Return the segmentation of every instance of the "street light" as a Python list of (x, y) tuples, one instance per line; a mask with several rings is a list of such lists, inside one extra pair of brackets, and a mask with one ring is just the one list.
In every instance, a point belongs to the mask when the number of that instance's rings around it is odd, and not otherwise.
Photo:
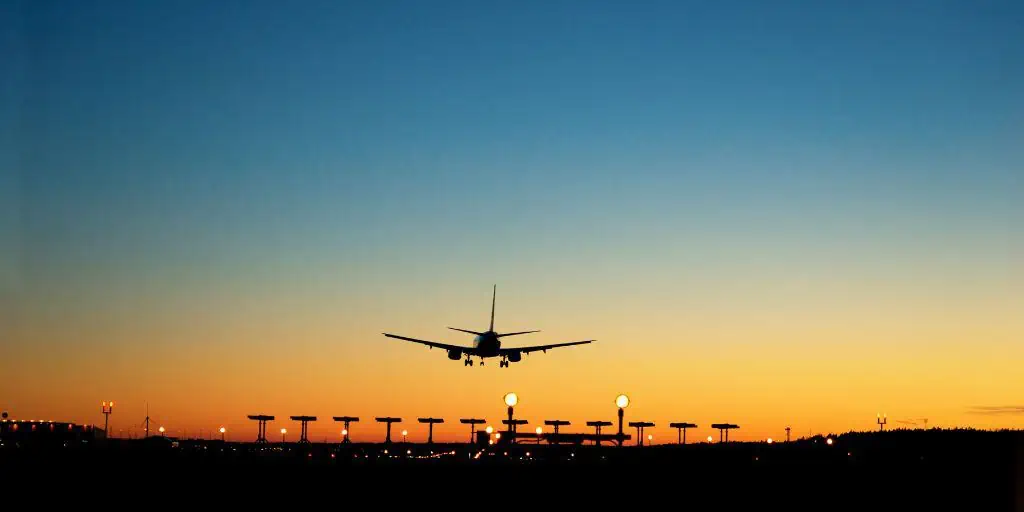
[(114, 401), (102, 401), (102, 412), (105, 416), (104, 436), (109, 438), (108, 434), (109, 416), (112, 412), (114, 405)]
[(403, 438), (403, 443), (407, 442), (407, 438), (408, 432), (407, 430), (403, 430), (402, 432)]
[(706, 438), (708, 443), (712, 443), (713, 441), (713, 437), (711, 436), (709, 436)]
[(488, 435), (493, 434), (494, 430), (492, 426), (491, 427), (490, 425), (486, 427), (485, 431)]
[(158, 431), (161, 435), (161, 437), (164, 437), (165, 431), (166, 431), (164, 427), (162, 426), (161, 425), (158, 429)]
[(654, 435), (650, 434), (648, 436), (648, 442), (650, 446), (652, 439), (653, 441), (653, 436)]
[(285, 443), (285, 438), (287, 431), (287, 429), (286, 428), (282, 428), (280, 431), (280, 432), (282, 436), (282, 443)]
[(221, 433), (222, 437), (222, 442), (226, 441), (225, 440), (226, 428), (224, 427), (220, 427), (219, 432)]
[[(513, 392), (509, 392), (504, 397), (504, 402), (508, 407), (507, 411), (508, 413), (508, 431), (510, 434), (515, 432), (516, 425), (513, 418), (514, 414), (514, 408), (518, 403), (518, 398), (517, 394)], [(509, 438), (514, 442), (514, 437)]]
[(772, 438), (768, 438), (767, 440), (767, 444), (771, 444), (773, 443), (773, 439)]
[(629, 400), (628, 396), (624, 394), (621, 394), (616, 397), (615, 403), (618, 408), (618, 426), (619, 446), (622, 445), (624, 409), (629, 406)]

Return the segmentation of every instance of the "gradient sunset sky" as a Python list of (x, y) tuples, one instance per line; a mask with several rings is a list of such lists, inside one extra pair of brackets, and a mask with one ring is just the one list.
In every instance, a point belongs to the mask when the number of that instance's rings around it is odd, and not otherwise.
[[(710, 422), (737, 422), (734, 439), (783, 438), (789, 424), (797, 435), (872, 429), (877, 411), (891, 421), (928, 419), (928, 426), (1024, 427), (1024, 4), (1014, 1), (525, 1), (509, 3), (457, 1), (25, 1), (4, 8), (0, 88), (0, 406), (17, 418), (102, 423), (100, 400), (117, 400), (111, 429), (138, 427), (146, 411), (173, 432), (227, 426), (233, 439), (253, 439), (257, 430), (245, 414), (276, 414), (270, 431), (299, 429), (286, 415), (318, 415), (311, 438), (338, 440), (332, 415), (361, 415), (354, 440), (383, 438), (371, 416), (403, 416), (414, 440), (426, 438), (417, 416), (443, 416), (436, 439), (466, 439), (459, 417), (482, 417), (499, 424), (504, 392), (516, 391), (531, 429), (543, 420), (614, 420), (616, 394), (632, 396), (626, 419), (654, 421), (656, 441), (675, 440), (669, 421), (697, 422), (694, 439), (711, 435)], [(505, 341), (511, 346), (596, 338), (597, 343), (531, 355), (511, 367), (465, 367), (439, 351), (381, 336), (384, 331), (468, 346), (472, 337), (445, 328), (486, 329), (493, 284), (497, 284), (497, 331), (543, 330)]]

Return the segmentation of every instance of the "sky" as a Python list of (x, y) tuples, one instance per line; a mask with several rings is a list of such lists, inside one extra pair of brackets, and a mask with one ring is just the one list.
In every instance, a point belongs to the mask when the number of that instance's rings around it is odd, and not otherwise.
[[(329, 416), (360, 415), (352, 439), (375, 440), (385, 435), (372, 416), (402, 416), (413, 440), (426, 437), (415, 417), (444, 416), (434, 438), (453, 441), (468, 436), (456, 418), (483, 417), (498, 425), (506, 391), (519, 393), (518, 415), (536, 425), (542, 420), (614, 420), (616, 394), (632, 397), (626, 421), (654, 421), (655, 442), (675, 439), (669, 421), (697, 422), (696, 439), (712, 434), (711, 422), (739, 423), (734, 440), (781, 439), (788, 424), (799, 435), (874, 429), (876, 413), (885, 412), (892, 428), (927, 419), (930, 427), (1024, 428), (1024, 167), (1024, 5), (1011, 1), (682, 1), (354, 2), (23, 0), (4, 6), (0, 97), (0, 406), (17, 418), (102, 423), (101, 400), (116, 400), (111, 429), (137, 433), (146, 412), (174, 433), (225, 426), (234, 440), (254, 439), (257, 430), (246, 414), (277, 414), (270, 431), (299, 428), (287, 415), (318, 415), (310, 437), (337, 441), (340, 429)], [(385, 332), (468, 346), (472, 337), (446, 328), (486, 329), (493, 285), (497, 286), (496, 331), (542, 330), (505, 341), (511, 346), (595, 339), (593, 344), (527, 356), (510, 368), (466, 366), (440, 351), (384, 337)]]

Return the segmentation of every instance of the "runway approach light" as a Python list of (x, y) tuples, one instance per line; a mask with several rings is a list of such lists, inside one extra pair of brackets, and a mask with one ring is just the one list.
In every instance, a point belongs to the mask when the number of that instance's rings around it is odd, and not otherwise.
[(833, 439), (831, 438), (827, 438), (826, 441), (827, 445), (831, 446), (833, 443)]
[(615, 399), (616, 406), (620, 408), (624, 408), (628, 407), (629, 403), (629, 398), (625, 394), (621, 394)]
[(767, 444), (771, 444), (773, 443), (773, 439), (772, 438), (768, 438), (767, 440)]
[(225, 434), (226, 433), (226, 429), (225, 427), (221, 427), (219, 430), (219, 431), (221, 434)]
[(710, 443), (714, 442), (713, 441), (713, 437), (712, 436), (708, 436), (707, 438), (707, 442)]
[(487, 426), (485, 430), (488, 435), (493, 434), (494, 430), (492, 426)]
[(542, 428), (538, 426), (536, 429), (536, 433), (537, 435), (541, 435), (543, 430)]
[(160, 432), (158, 433), (164, 434), (166, 430), (165, 429), (163, 426), (160, 426), (158, 430)]
[(348, 435), (348, 431), (347, 429), (343, 429), (341, 432), (342, 437), (343, 436), (347, 436)]
[(518, 397), (516, 393), (511, 392), (504, 395), (504, 401), (507, 406), (511, 407), (515, 407), (518, 402)]

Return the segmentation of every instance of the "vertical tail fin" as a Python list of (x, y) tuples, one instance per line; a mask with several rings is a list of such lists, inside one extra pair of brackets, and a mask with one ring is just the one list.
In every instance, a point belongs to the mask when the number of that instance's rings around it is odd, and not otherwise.
[(493, 333), (494, 327), (494, 319), (496, 299), (496, 283), (493, 288), (492, 297), (492, 305), (491, 318), (489, 330)]

